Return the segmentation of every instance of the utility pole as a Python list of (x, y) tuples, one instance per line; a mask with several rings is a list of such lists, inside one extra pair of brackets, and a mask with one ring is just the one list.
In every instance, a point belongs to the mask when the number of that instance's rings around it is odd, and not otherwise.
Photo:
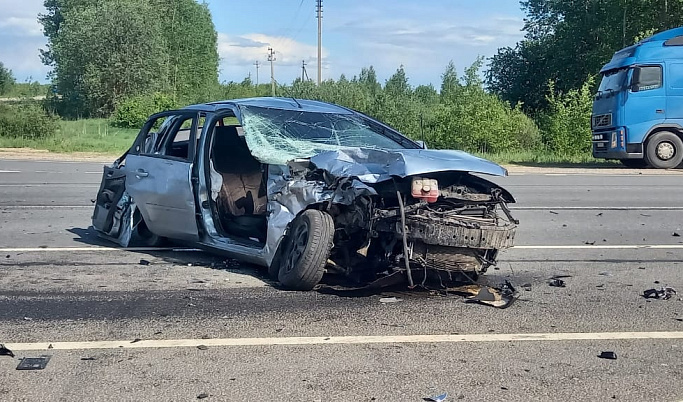
[(254, 64), (256, 67), (256, 86), (258, 86), (259, 82), (259, 72), (260, 62), (257, 60)]
[(318, 64), (317, 69), (318, 67), (317, 78), (317, 84), (319, 85), (321, 84), (322, 72), (321, 54), (322, 54), (321, 50), (322, 44), (322, 0), (316, 0), (317, 4), (318, 33), (318, 58), (317, 60)]
[(305, 78), (303, 77), (307, 77), (306, 67), (306, 63), (305, 60), (302, 60), (302, 70), (301, 81), (303, 82)]
[(272, 97), (276, 96), (275, 84), (274, 73), (274, 67), (273, 62), (276, 61), (274, 49), (270, 47), (268, 49), (269, 53), (268, 54), (268, 61), (270, 62), (271, 72), (271, 87)]

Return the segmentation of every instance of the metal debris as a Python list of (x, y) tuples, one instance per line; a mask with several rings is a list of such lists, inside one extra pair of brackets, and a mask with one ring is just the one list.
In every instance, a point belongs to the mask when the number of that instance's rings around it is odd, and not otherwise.
[(387, 297), (385, 298), (380, 298), (379, 302), (380, 301), (382, 303), (395, 303), (403, 301), (402, 299), (395, 297)]
[(0, 356), (6, 356), (15, 357), (14, 353), (10, 350), (11, 349), (6, 348), (4, 344), (0, 344)]
[(447, 291), (466, 296), (465, 303), (475, 303), (489, 306), (504, 309), (513, 304), (517, 297), (517, 293), (516, 290), (509, 281), (507, 281), (498, 288), (478, 285), (469, 285), (453, 288), (449, 288)]
[(423, 401), (434, 402), (444, 402), (449, 394), (445, 393), (437, 396), (423, 398)]
[(16, 369), (17, 370), (40, 370), (44, 369), (47, 365), (51, 357), (50, 355), (41, 355), (43, 356), (33, 358), (29, 357), (26, 357), (22, 359)]
[(615, 352), (611, 351), (603, 351), (598, 357), (603, 359), (616, 360), (617, 358), (617, 356)]
[(553, 279), (549, 282), (549, 286), (554, 287), (562, 287), (562, 288), (566, 287), (566, 282), (561, 279)]
[(677, 291), (671, 287), (666, 286), (658, 289), (648, 289), (643, 292), (643, 297), (647, 299), (653, 298), (656, 299), (660, 299), (667, 300), (677, 294)]

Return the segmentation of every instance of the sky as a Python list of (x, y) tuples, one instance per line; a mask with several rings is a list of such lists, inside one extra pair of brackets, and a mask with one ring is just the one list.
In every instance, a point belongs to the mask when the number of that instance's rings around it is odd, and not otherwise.
[[(322, 79), (337, 79), (343, 73), (348, 79), (359, 74), (363, 67), (374, 66), (381, 83), (388, 78), (403, 64), (411, 85), (434, 84), (438, 89), (441, 75), (451, 59), (460, 73), (480, 56), (492, 57), (500, 47), (512, 46), (523, 37), (523, 15), (518, 0), (323, 0), (322, 37)], [(268, 47), (275, 49), (274, 76), (279, 83), (290, 83), (302, 74), (302, 60), (306, 63), (307, 76), (315, 80), (317, 76), (317, 33), (316, 0), (263, 0), (255, 1), (207, 0), (218, 36), (218, 50), (221, 57), (219, 79), (223, 81), (240, 81), (249, 75), (256, 82), (256, 61), (260, 62), (259, 83), (269, 82), (270, 67), (267, 57)], [(18, 81), (35, 80), (46, 83), (50, 68), (40, 63), (39, 50), (47, 44), (36, 15), (44, 11), (43, 0), (0, 0), (0, 62), (12, 70)]]

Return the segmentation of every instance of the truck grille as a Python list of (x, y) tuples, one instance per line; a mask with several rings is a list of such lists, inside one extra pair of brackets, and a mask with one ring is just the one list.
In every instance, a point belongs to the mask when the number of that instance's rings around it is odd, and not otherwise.
[(612, 125), (612, 114), (604, 114), (600, 115), (594, 115), (592, 118), (593, 128), (606, 127), (611, 127)]

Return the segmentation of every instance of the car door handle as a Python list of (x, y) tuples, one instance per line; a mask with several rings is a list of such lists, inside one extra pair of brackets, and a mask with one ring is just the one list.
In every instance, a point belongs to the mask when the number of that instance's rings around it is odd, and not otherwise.
[(137, 178), (148, 177), (149, 175), (149, 173), (143, 169), (137, 169), (135, 173), (135, 174)]
[(661, 114), (665, 113), (666, 112), (662, 109), (658, 109), (657, 108), (656, 113)]

